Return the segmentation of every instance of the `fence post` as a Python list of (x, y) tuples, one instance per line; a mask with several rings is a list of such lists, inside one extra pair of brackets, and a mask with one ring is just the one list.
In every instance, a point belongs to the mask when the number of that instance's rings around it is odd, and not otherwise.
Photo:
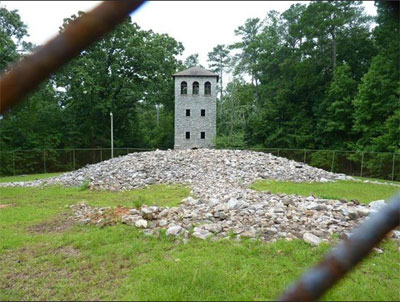
[(75, 156), (75, 149), (71, 150), (73, 151), (73, 170), (75, 170), (75, 163), (76, 165)]
[(46, 150), (43, 150), (43, 159), (44, 173), (46, 173)]
[(362, 177), (363, 167), (364, 156), (364, 152), (362, 152), (361, 164), (360, 171), (360, 177)]
[(278, 148), (277, 155), (279, 158), (279, 155), (280, 149)]
[(100, 148), (100, 162), (102, 162), (103, 155), (103, 151), (102, 150), (104, 149)]
[(306, 149), (304, 149), (304, 160), (303, 161), (305, 165), (306, 162)]
[(16, 175), (15, 164), (15, 151), (11, 152), (13, 153), (13, 175), (15, 176)]
[(334, 163), (335, 155), (335, 151), (334, 149), (333, 153), (331, 165), (331, 172), (333, 172)]
[(396, 154), (394, 153), (393, 154), (392, 170), (392, 182), (394, 179), (395, 165), (395, 158)]

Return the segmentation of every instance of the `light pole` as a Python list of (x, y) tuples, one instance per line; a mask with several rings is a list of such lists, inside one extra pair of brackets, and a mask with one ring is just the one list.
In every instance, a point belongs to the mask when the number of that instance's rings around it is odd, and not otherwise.
[(111, 158), (113, 158), (113, 114), (114, 113), (110, 112), (111, 124)]
[(158, 128), (159, 125), (159, 104), (154, 105), (156, 106), (156, 124)]

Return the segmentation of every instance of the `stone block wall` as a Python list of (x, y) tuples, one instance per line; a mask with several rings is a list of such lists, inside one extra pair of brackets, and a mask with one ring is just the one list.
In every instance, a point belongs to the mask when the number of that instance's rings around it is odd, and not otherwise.
[[(175, 77), (175, 142), (174, 146), (176, 149), (195, 148), (215, 148), (216, 126), (216, 107), (217, 85), (217, 77), (183, 77)], [(204, 92), (204, 85), (207, 81), (211, 83), (211, 95), (206, 96)], [(187, 95), (181, 95), (181, 82), (186, 81), (187, 85)], [(199, 94), (194, 96), (192, 88), (195, 81), (199, 82)], [(186, 132), (190, 132), (190, 139), (186, 139)], [(201, 132), (205, 132), (205, 138), (201, 140)], [(186, 110), (190, 109), (190, 116), (186, 116)], [(205, 109), (205, 116), (201, 116), (201, 110)]]

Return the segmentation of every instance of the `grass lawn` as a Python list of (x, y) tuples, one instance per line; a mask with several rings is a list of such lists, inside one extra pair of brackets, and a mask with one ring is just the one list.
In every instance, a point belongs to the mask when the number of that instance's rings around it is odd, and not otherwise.
[(400, 187), (381, 184), (375, 184), (350, 181), (341, 181), (322, 183), (297, 183), (286, 181), (260, 180), (252, 184), (250, 188), (261, 191), (269, 191), (273, 193), (278, 193), (295, 194), (305, 196), (313, 195), (317, 197), (329, 199), (344, 199), (349, 200), (356, 199), (363, 203), (368, 203), (375, 200), (384, 199), (388, 199), (400, 191)]
[[(59, 187), (33, 188), (0, 188), (0, 204), (13, 204), (0, 209), (0, 300), (273, 300), (308, 267), (320, 260), (330, 246), (325, 244), (318, 247), (312, 247), (300, 240), (288, 242), (281, 241), (271, 244), (248, 240), (237, 242), (233, 240), (222, 240), (214, 242), (191, 239), (187, 245), (163, 235), (158, 238), (147, 236), (133, 227), (120, 224), (109, 227), (81, 226), (68, 223), (67, 217), (69, 210), (68, 205), (83, 201), (91, 205), (106, 206), (126, 205), (133, 206), (140, 204), (176, 205), (183, 197), (188, 196), (190, 190), (182, 186), (157, 185), (142, 189), (124, 192), (101, 192)], [(400, 263), (399, 242), (388, 241), (380, 246), (386, 251), (382, 254), (373, 254), (325, 296), (324, 300), (396, 300), (400, 297), (399, 278)]]
[(382, 183), (388, 183), (398, 185), (400, 185), (400, 182), (399, 181), (395, 181), (383, 179), (374, 178), (360, 177), (355, 176), (357, 177), (352, 176), (355, 178), (363, 181), (365, 180), (374, 181)]
[(29, 181), (35, 180), (57, 176), (63, 173), (64, 172), (58, 172), (56, 173), (49, 173), (43, 174), (45, 173), (39, 174), (31, 174), (23, 176), (19, 175), (18, 176), (14, 176), (0, 177), (0, 182), (10, 182)]

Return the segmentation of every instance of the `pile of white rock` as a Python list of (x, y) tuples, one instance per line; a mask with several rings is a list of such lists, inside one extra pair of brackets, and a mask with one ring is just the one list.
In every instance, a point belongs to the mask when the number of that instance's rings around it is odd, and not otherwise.
[[(149, 234), (154, 234), (165, 228), (167, 235), (181, 236), (186, 239), (192, 236), (204, 239), (208, 238), (243, 237), (258, 238), (265, 241), (272, 241), (282, 238), (288, 239), (301, 238), (314, 245), (329, 240), (334, 233), (344, 236), (356, 225), (368, 216), (372, 208), (358, 203), (282, 194), (274, 194), (249, 189), (249, 185), (258, 179), (287, 180), (297, 182), (324, 182), (354, 178), (345, 175), (332, 173), (300, 163), (266, 153), (241, 150), (221, 150), (200, 149), (196, 150), (174, 150), (133, 153), (96, 164), (52, 178), (22, 183), (4, 183), (0, 186), (37, 186), (57, 184), (69, 186), (79, 186), (87, 180), (91, 189), (116, 191), (132, 189), (159, 183), (187, 185), (191, 187), (191, 196), (183, 200), (179, 206), (169, 208), (153, 206), (143, 206), (139, 209), (129, 209), (128, 214), (121, 216), (122, 222), (143, 229)], [(85, 204), (73, 205), (76, 219), (83, 223), (93, 223), (101, 225), (105, 222), (101, 215), (108, 210), (104, 208), (93, 208)]]
[(322, 182), (353, 178), (345, 175), (332, 173), (300, 163), (267, 153), (242, 150), (225, 150), (200, 149), (196, 150), (175, 150), (143, 152), (130, 154), (87, 166), (78, 170), (66, 173), (56, 177), (26, 182), (0, 183), (0, 186), (37, 186), (59, 184), (67, 186), (79, 186), (87, 180), (91, 189), (118, 191), (123, 190), (128, 190), (156, 183), (169, 183), (174, 184), (179, 183), (192, 186), (195, 194), (208, 195), (213, 195), (213, 192), (220, 195), (228, 188), (244, 188), (257, 179), (265, 179), (288, 180), (297, 182), (314, 181)]
[[(386, 203), (382, 200), (374, 202), (369, 206), (351, 202), (315, 198), (281, 194), (279, 195), (258, 192), (253, 194), (253, 199), (237, 199), (221, 200), (215, 199), (209, 200), (197, 199), (190, 197), (183, 199), (180, 206), (172, 208), (143, 205), (140, 209), (133, 208), (126, 211), (129, 212), (121, 217), (123, 223), (143, 229), (146, 234), (158, 235), (161, 230), (165, 230), (167, 236), (179, 236), (186, 240), (191, 237), (215, 240), (221, 238), (256, 238), (267, 242), (271, 242), (281, 239), (291, 240), (297, 238), (302, 239), (313, 245), (318, 245), (322, 242), (328, 242), (334, 233), (343, 238), (347, 237), (350, 231), (370, 214), (375, 212)], [(72, 206), (77, 220), (83, 224), (94, 224), (102, 226), (108, 222), (102, 215), (111, 208), (95, 208), (81, 203)], [(400, 231), (394, 231), (393, 236), (400, 238)]]

